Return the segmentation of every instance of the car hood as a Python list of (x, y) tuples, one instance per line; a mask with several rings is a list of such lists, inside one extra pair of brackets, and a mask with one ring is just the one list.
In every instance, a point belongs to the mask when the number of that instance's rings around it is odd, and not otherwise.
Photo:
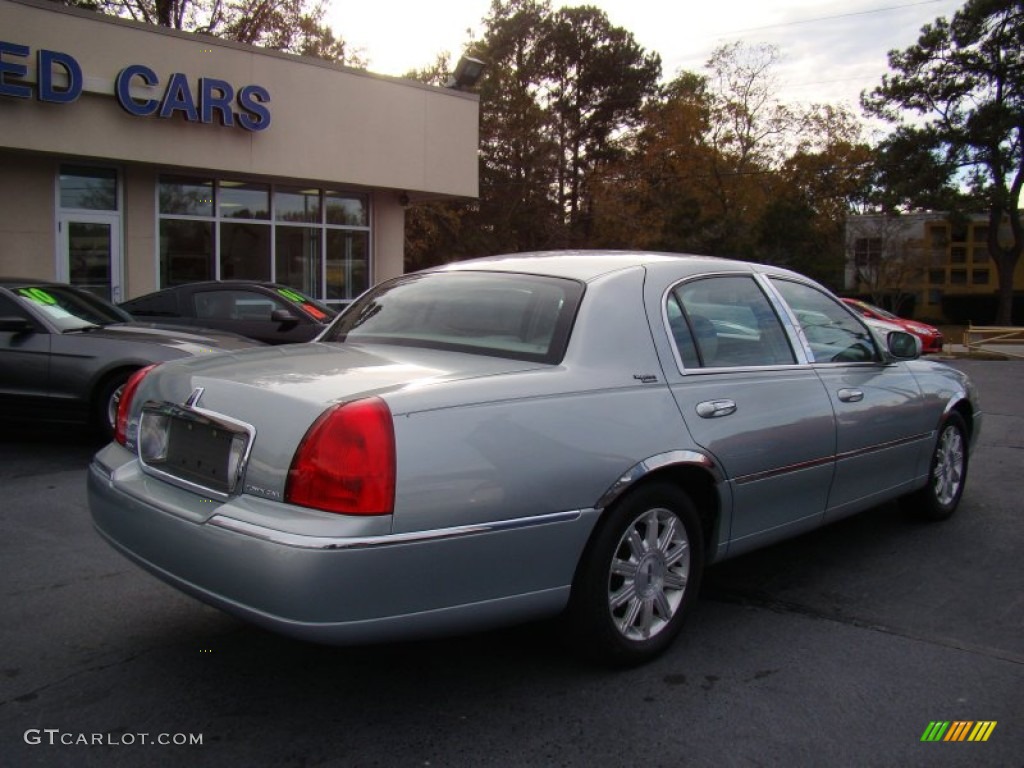
[(118, 323), (71, 332), (86, 334), (91, 338), (109, 339), (158, 344), (166, 346), (180, 347), (185, 349), (207, 347), (217, 350), (235, 350), (263, 346), (262, 342), (258, 342), (233, 333), (211, 329), (150, 323)]

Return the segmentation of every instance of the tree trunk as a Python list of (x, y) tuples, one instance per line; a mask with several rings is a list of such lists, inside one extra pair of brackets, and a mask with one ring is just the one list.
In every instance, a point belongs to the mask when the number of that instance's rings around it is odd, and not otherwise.
[(993, 255), (997, 270), (998, 280), (996, 325), (1005, 326), (1012, 326), (1012, 312), (1014, 292), (1014, 273), (1019, 258), (1020, 248), (1015, 249), (1000, 249), (999, 253)]

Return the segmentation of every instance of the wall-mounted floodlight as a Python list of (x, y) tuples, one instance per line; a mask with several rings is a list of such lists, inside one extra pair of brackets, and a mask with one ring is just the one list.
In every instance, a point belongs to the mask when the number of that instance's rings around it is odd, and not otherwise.
[(486, 66), (484, 62), (478, 59), (466, 56), (462, 56), (459, 61), (452, 76), (444, 87), (452, 88), (458, 90), (467, 90), (475, 86), (482, 77)]

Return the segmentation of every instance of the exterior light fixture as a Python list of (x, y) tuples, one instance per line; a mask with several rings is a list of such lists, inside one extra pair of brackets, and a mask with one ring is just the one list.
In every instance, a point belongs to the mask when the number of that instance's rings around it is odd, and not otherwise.
[(463, 55), (460, 59), (456, 67), (452, 76), (446, 84), (446, 87), (458, 90), (467, 90), (475, 86), (482, 77), (486, 66), (484, 62), (478, 59)]

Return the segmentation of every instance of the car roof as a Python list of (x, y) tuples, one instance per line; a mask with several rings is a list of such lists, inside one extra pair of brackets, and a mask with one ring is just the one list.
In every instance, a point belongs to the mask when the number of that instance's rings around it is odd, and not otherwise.
[(224, 280), (212, 280), (191, 282), (161, 289), (163, 291), (190, 289), (189, 290), (208, 288), (228, 288), (251, 287), (261, 287), (274, 289), (280, 287), (287, 287), (282, 284), (260, 280), (230, 279)]
[[(742, 269), (745, 262), (709, 256), (657, 252), (633, 251), (562, 250), (564, 251), (530, 252), (486, 257), (451, 263), (429, 271), (479, 271), (514, 272), (554, 276), (589, 281), (613, 272), (631, 268), (667, 263), (684, 264), (694, 273), (720, 270), (725, 264)], [(755, 265), (745, 265), (753, 271)]]

